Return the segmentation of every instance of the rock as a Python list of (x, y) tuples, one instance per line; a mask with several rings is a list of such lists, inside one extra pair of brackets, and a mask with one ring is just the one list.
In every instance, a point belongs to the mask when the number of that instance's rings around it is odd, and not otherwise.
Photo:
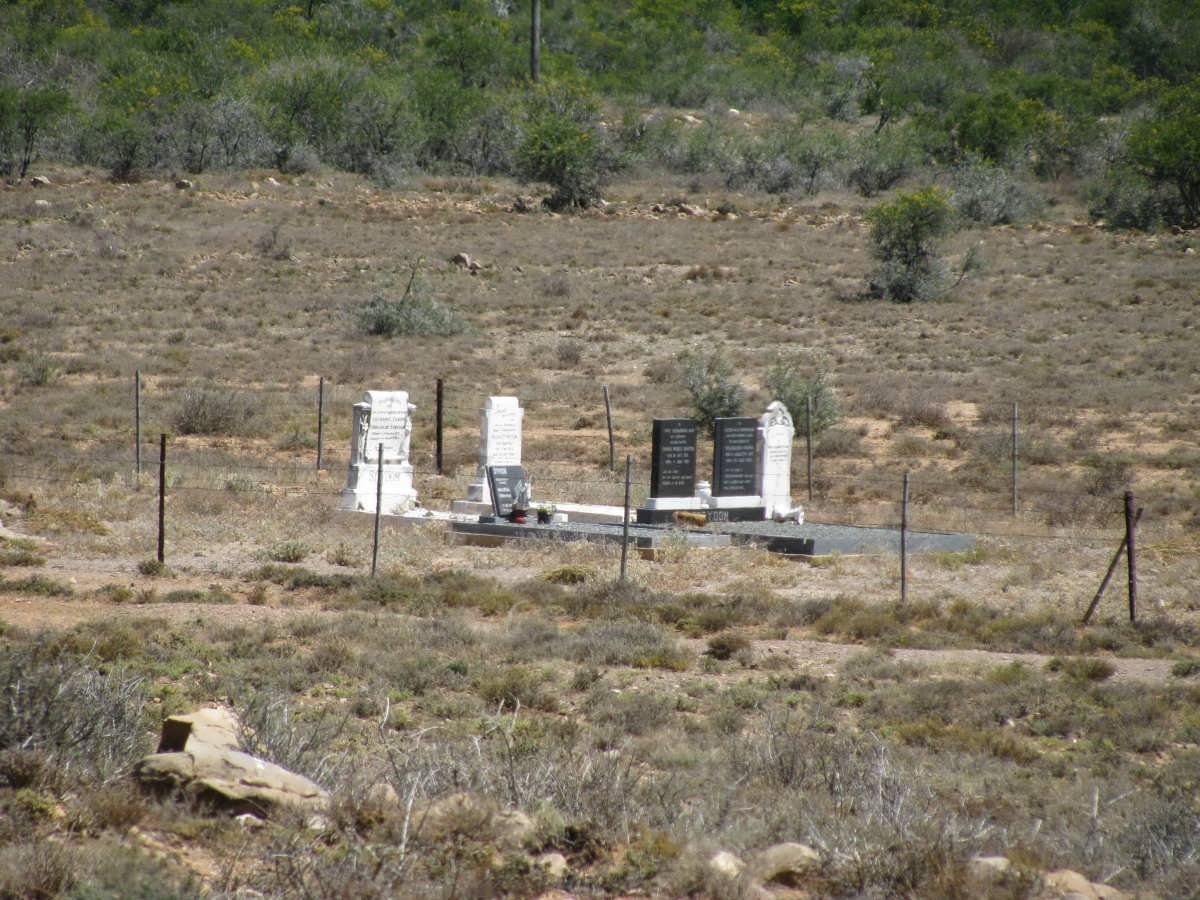
[(414, 815), (414, 819), (426, 839), (437, 841), (456, 835), (494, 844), (499, 851), (517, 850), (534, 831), (534, 823), (527, 815), (515, 810), (500, 810), (493, 802), (468, 792), (460, 792), (438, 800)]
[(820, 858), (816, 851), (807, 845), (791, 842), (787, 842), (772, 846), (761, 852), (756, 859), (753, 866), (753, 873), (756, 880), (765, 885), (778, 885), (791, 888), (802, 888), (804, 879), (815, 869), (820, 866)]
[(999, 856), (977, 856), (969, 860), (967, 864), (967, 877), (970, 884), (979, 893), (986, 894), (990, 889), (1002, 886), (1011, 881), (1015, 874), (1011, 863), (1007, 858)]
[(685, 114), (681, 117), (681, 121), (686, 124), (692, 126), (703, 125), (703, 120), (695, 116), (689, 114)]
[(1071, 870), (1064, 869), (1046, 873), (1043, 877), (1044, 889), (1041, 896), (1049, 898), (1063, 898), (1063, 900), (1098, 900), (1098, 896), (1091, 883), (1085, 876), (1078, 872)]
[(683, 203), (679, 203), (677, 209), (682, 213), (688, 216), (695, 217), (699, 217), (704, 216), (704, 212), (696, 206)]
[(707, 865), (712, 872), (730, 879), (737, 879), (745, 869), (745, 864), (741, 859), (731, 852), (722, 850), (717, 852), (708, 860)]
[(238, 735), (239, 723), (236, 714), (230, 709), (217, 707), (201, 708), (196, 712), (168, 717), (163, 723), (160, 741), (155, 753), (168, 753), (185, 751), (190, 739), (193, 745), (202, 744), (218, 749), (240, 750), (240, 743)]
[(535, 865), (543, 868), (548, 878), (553, 882), (558, 883), (564, 880), (569, 872), (569, 866), (566, 858), (563, 854), (556, 852), (549, 852), (537, 856), (534, 860)]
[(43, 199), (40, 199), (33, 201), (34, 207), (40, 209), (48, 209), (51, 207), (51, 203), (48, 201)]
[(325, 809), (328, 793), (309, 779), (238, 749), (238, 722), (231, 710), (212, 708), (166, 719), (157, 752), (144, 758), (134, 768), (134, 777), (146, 787), (181, 791), (188, 796), (236, 813), (267, 817), (279, 806), (313, 813)]
[(29, 181), (30, 185), (34, 187), (46, 187), (51, 185), (51, 181), (45, 176), (38, 175), (30, 178)]
[(182, 190), (190, 190), (194, 188), (193, 182), (187, 179), (180, 179), (175, 182), (175, 188)]
[(735, 108), (731, 107), (726, 110), (726, 113), (729, 117), (734, 118), (739, 117), (741, 114), (739, 110)]
[(449, 261), (454, 265), (467, 270), (473, 274), (479, 271), (482, 267), (478, 261), (473, 259), (466, 252), (460, 252), (451, 257)]

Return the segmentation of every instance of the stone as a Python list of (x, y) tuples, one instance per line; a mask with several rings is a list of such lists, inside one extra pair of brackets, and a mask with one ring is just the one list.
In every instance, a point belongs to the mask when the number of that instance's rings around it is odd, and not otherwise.
[(744, 504), (758, 506), (757, 437), (758, 421), (752, 417), (722, 417), (714, 420), (714, 448), (712, 494), (714, 498), (729, 497), (752, 498), (756, 502)]
[(417, 493), (413, 487), (412, 468), (409, 458), (412, 427), (412, 413), (417, 408), (409, 402), (407, 391), (372, 391), (364, 392), (364, 399), (353, 407), (351, 454), (346, 485), (341, 494), (341, 509), (346, 510), (376, 512), (380, 444), (383, 451), (383, 486), (381, 512), (385, 514), (401, 514), (417, 507)]
[(493, 802), (470, 792), (458, 792), (433, 802), (423, 809), (414, 812), (413, 821), (424, 840), (441, 841), (457, 836), (492, 844), (500, 851), (518, 850), (533, 834), (536, 828), (531, 818), (519, 811), (499, 809)]
[(169, 717), (163, 722), (157, 753), (183, 752), (189, 741), (215, 748), (235, 750), (240, 749), (239, 724), (236, 714), (231, 709), (220, 707), (209, 707), (187, 714), (182, 714)]
[(46, 187), (51, 185), (51, 181), (45, 176), (38, 175), (30, 178), (29, 181), (30, 185), (34, 187)]
[(773, 401), (759, 420), (759, 478), (758, 491), (765, 509), (765, 517), (769, 519), (783, 519), (792, 512), (790, 464), (795, 430), (792, 419), (785, 405), (779, 401)]
[(522, 429), (524, 412), (516, 396), (491, 396), (485, 401), (484, 408), (480, 411), (481, 435), (478, 465), (475, 481), (468, 488), (468, 501), (495, 504), (487, 480), (487, 467), (492, 466), (520, 466), (522, 462)]
[(707, 862), (708, 868), (716, 874), (732, 879), (738, 879), (745, 868), (745, 864), (741, 859), (731, 852), (722, 850), (714, 854)]
[(1043, 891), (1042, 896), (1065, 900), (1098, 900), (1099, 896), (1090, 881), (1081, 873), (1067, 869), (1048, 872), (1043, 876)]
[(466, 252), (460, 252), (451, 257), (450, 262), (459, 267), (468, 270), (473, 274), (479, 271), (482, 267), (480, 263), (472, 258)]
[(685, 215), (692, 217), (702, 217), (706, 214), (700, 208), (690, 204), (680, 203), (677, 207), (678, 210)]
[(307, 812), (318, 812), (326, 807), (329, 798), (327, 792), (308, 778), (241, 751), (236, 741), (238, 726), (236, 717), (230, 710), (204, 709), (187, 715), (170, 717), (164, 724), (159, 746), (166, 749), (144, 757), (134, 768), (134, 778), (149, 788), (176, 790), (197, 800), (210, 803), (234, 813), (268, 817), (276, 808), (285, 807)]
[(998, 856), (977, 856), (969, 860), (967, 866), (967, 874), (971, 880), (984, 885), (998, 884), (1003, 882), (1009, 875), (1013, 867), (1007, 858)]
[(528, 510), (530, 490), (526, 473), (522, 466), (489, 466), (487, 470), (488, 484), (493, 500), (493, 510), (496, 516), (508, 517), (519, 503)]
[(820, 867), (820, 858), (816, 851), (807, 845), (791, 842), (785, 842), (768, 848), (760, 853), (754, 861), (753, 874), (756, 880), (765, 885), (778, 885), (791, 888), (802, 888), (804, 880), (816, 869)]
[(534, 860), (535, 865), (541, 867), (550, 881), (557, 883), (562, 882), (569, 873), (569, 867), (567, 859), (563, 854), (556, 852), (548, 852), (537, 856)]
[(43, 199), (39, 199), (32, 202), (35, 208), (45, 210), (51, 208), (52, 204), (48, 201)]
[(652, 459), (650, 496), (654, 498), (691, 498), (695, 491), (696, 445), (697, 432), (695, 420), (689, 419), (654, 419), (652, 429)]

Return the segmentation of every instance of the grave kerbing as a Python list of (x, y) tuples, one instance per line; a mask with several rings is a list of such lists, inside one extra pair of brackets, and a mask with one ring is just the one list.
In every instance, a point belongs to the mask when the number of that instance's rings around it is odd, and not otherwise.
[(383, 445), (383, 472), (382, 513), (387, 514), (400, 514), (411, 510), (418, 505), (412, 477), (413, 471), (409, 460), (412, 425), (411, 414), (417, 408), (410, 403), (407, 391), (366, 391), (362, 401), (353, 406), (351, 452), (346, 486), (341, 495), (341, 510), (375, 512), (379, 463), (379, 446)]

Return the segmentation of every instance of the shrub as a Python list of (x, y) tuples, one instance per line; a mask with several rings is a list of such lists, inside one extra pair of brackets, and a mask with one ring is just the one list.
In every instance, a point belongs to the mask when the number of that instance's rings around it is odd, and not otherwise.
[(1161, 226), (1164, 221), (1174, 217), (1171, 204), (1160, 189), (1142, 174), (1125, 166), (1118, 165), (1108, 169), (1103, 178), (1088, 187), (1089, 214), (1114, 229), (1152, 231)]
[(554, 191), (544, 202), (550, 209), (589, 208), (600, 198), (600, 187), (614, 163), (595, 125), (597, 110), (594, 100), (580, 90), (549, 85), (535, 93), (530, 102), (524, 138), (517, 149), (517, 171), (522, 180), (548, 182)]
[(1036, 207), (1035, 201), (1019, 182), (1004, 167), (977, 160), (971, 160), (957, 167), (954, 173), (952, 202), (958, 214), (966, 220), (984, 225), (1011, 224), (1022, 220), (1032, 215)]
[(448, 307), (431, 296), (430, 290), (420, 271), (420, 262), (412, 264), (409, 280), (403, 294), (397, 299), (376, 296), (359, 311), (360, 324), (367, 333), (386, 337), (407, 336), (452, 336), (466, 331), (466, 324)]
[(849, 155), (849, 167), (846, 175), (847, 183), (865, 197), (871, 197), (894, 186), (911, 172), (917, 162), (918, 151), (914, 141), (906, 133), (893, 131), (887, 134), (869, 134), (862, 137), (853, 147)]
[(230, 435), (242, 433), (256, 414), (256, 405), (252, 399), (235, 392), (205, 388), (190, 388), (183, 392), (172, 421), (177, 432), (182, 435)]
[(93, 667), (91, 657), (54, 656), (49, 645), (40, 642), (0, 649), (0, 699), (6, 714), (0, 718), (0, 750), (17, 747), (43, 753), (58, 769), (109, 778), (119, 774), (139, 756), (143, 749), (142, 712), (145, 702), (141, 679), (125, 673), (120, 667), (109, 667), (105, 673)]
[(1165, 94), (1153, 115), (1135, 125), (1129, 139), (1129, 153), (1134, 164), (1153, 184), (1168, 186), (1176, 193), (1179, 203), (1169, 223), (1189, 227), (1200, 224), (1200, 77)]
[(931, 186), (916, 191), (897, 194), (895, 201), (882, 203), (872, 208), (868, 214), (872, 255), (882, 264), (872, 285), (872, 292), (897, 302), (929, 299), (943, 293), (945, 286), (944, 268), (936, 252), (937, 241), (950, 232), (952, 224), (952, 209), (944, 193), (936, 187)]
[(812, 413), (812, 431), (814, 435), (819, 434), (840, 420), (840, 412), (835, 394), (828, 380), (828, 374), (820, 364), (812, 366), (803, 354), (780, 355), (766, 374), (765, 384), (773, 399), (781, 401), (788, 409), (798, 431), (803, 432), (808, 428), (807, 417), (810, 402)]
[(268, 556), (273, 562), (296, 563), (303, 561), (310, 552), (310, 547), (301, 540), (286, 540), (274, 544), (268, 551)]
[(743, 388), (733, 380), (729, 365), (719, 352), (685, 351), (676, 357), (684, 387), (689, 395), (696, 421), (708, 434), (712, 435), (716, 418), (736, 416), (740, 411), (744, 396)]

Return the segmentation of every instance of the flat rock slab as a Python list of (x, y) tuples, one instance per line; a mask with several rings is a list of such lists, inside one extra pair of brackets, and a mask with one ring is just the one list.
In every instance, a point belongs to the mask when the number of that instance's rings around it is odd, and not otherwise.
[[(748, 522), (711, 523), (709, 529), (732, 537), (735, 544), (765, 544), (768, 550), (789, 555), (822, 556), (836, 554), (899, 553), (901, 531), (897, 528), (839, 525), (812, 523), (797, 524), (763, 521)], [(907, 549), (911, 552), (961, 552), (975, 546), (974, 535), (957, 533), (919, 532), (909, 530), (907, 534)]]
[[(578, 540), (619, 544), (622, 539), (622, 526), (584, 523), (548, 524), (518, 524), (502, 521), (481, 521), (474, 523), (453, 521), (449, 526), (451, 534), (466, 539), (493, 539), (499, 542), (509, 539)], [(709, 531), (669, 530), (659, 527), (642, 526), (630, 524), (629, 537), (638, 549), (650, 550), (681, 540), (693, 547), (729, 547), (733, 540), (730, 535)]]

